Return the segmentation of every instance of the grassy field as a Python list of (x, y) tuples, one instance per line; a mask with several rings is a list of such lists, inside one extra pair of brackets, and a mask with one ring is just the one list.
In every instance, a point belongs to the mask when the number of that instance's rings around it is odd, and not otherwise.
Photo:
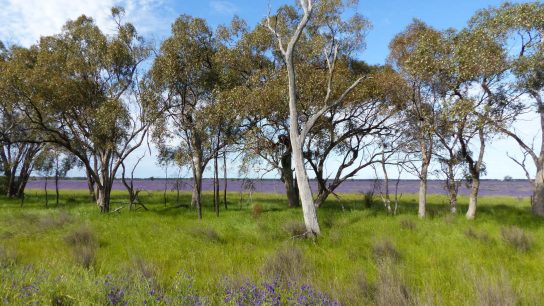
[[(429, 196), (429, 218), (418, 221), (415, 196), (405, 195), (397, 216), (388, 216), (380, 203), (365, 203), (362, 194), (346, 194), (339, 200), (330, 201), (318, 211), (323, 235), (315, 241), (297, 238), (303, 230), (301, 209), (288, 209), (283, 195), (255, 194), (252, 203), (240, 203), (238, 192), (229, 194), (229, 208), (216, 217), (211, 208), (211, 194), (204, 194), (204, 220), (198, 220), (194, 209), (176, 206), (175, 194), (169, 192), (166, 206), (161, 192), (140, 195), (150, 210), (128, 211), (126, 206), (119, 213), (101, 214), (82, 191), (63, 191), (58, 208), (52, 200), (46, 209), (41, 191), (28, 191), (23, 207), (20, 200), (0, 198), (0, 304), (107, 305), (157, 305), (230, 304), (248, 305), (313, 304), (372, 305), (540, 305), (544, 299), (544, 221), (531, 217), (528, 199), (501, 197), (485, 197), (481, 199), (476, 221), (466, 221), (462, 213), (454, 217), (448, 213), (445, 196)], [(114, 192), (114, 208), (125, 205), (125, 193)], [(191, 195), (182, 193), (180, 203), (188, 203)], [(460, 198), (460, 212), (466, 209), (466, 198)]]

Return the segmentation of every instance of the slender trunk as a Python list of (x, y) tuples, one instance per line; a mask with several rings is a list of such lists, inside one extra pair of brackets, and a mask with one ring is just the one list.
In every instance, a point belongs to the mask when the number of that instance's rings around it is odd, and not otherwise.
[(219, 217), (219, 179), (218, 160), (218, 154), (216, 153), (214, 157), (214, 205), (214, 209), (217, 217), (218, 215)]
[(55, 174), (55, 184), (56, 200), (56, 206), (60, 205), (59, 204), (59, 175), (58, 170)]
[(448, 162), (448, 167), (447, 180), (446, 185), (447, 185), (449, 201), (450, 203), (450, 212), (454, 215), (457, 211), (457, 191), (458, 193), (456, 178), (455, 180), (455, 175), (452, 164)]
[(388, 173), (386, 165), (385, 154), (383, 148), (382, 150), (382, 156), (381, 165), (384, 176), (384, 194), (385, 192), (384, 200), (386, 208), (388, 212), (388, 214), (392, 214), (393, 213), (391, 205), (390, 195), (389, 188), (389, 180)]
[(480, 173), (472, 175), (472, 179), (471, 190), (469, 197), (469, 203), (468, 210), (466, 214), (466, 218), (472, 221), (475, 217), (476, 212), (478, 195), (480, 183), (479, 174)]
[(88, 171), (86, 171), (87, 181), (87, 183), (89, 191), (89, 195), (91, 199), (92, 202), (94, 202), (97, 200), (95, 192), (95, 184), (94, 180)]
[(168, 168), (166, 165), (165, 172), (165, 179), (164, 196), (164, 205), (166, 208), (167, 204), (167, 194), (168, 178)]
[(45, 206), (48, 207), (48, 189), (47, 191), (48, 183), (48, 177), (46, 174), (45, 179), (45, 184), (44, 188), (45, 196)]
[(201, 165), (201, 161), (199, 157), (193, 157), (193, 182), (192, 203), (191, 201), (193, 207), (197, 208), (198, 212), (198, 218), (202, 220), (202, 205), (201, 201), (202, 181), (202, 174), (203, 170)]
[(228, 185), (227, 176), (227, 158), (226, 149), (223, 153), (223, 172), (224, 182), (223, 199), (225, 210), (228, 209), (227, 198), (227, 183)]
[(428, 170), (430, 162), (430, 159), (426, 158), (423, 159), (422, 166), (420, 175), (419, 196), (418, 214), (419, 218), (424, 218), (426, 214), (426, 204), (427, 186)]
[(315, 205), (316, 207), (320, 207), (326, 200), (330, 194), (331, 193), (327, 190), (322, 190), (321, 193), (319, 193), (315, 201)]

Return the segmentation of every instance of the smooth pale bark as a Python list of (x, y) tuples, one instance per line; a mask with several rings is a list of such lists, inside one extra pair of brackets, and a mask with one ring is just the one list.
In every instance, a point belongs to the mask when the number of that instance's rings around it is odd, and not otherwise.
[(541, 157), (540, 162), (541, 160), (540, 166), (537, 172), (534, 183), (534, 190), (532, 200), (532, 210), (533, 214), (537, 216), (544, 217), (544, 164), (542, 163), (543, 159)]
[(469, 197), (469, 204), (466, 216), (467, 219), (472, 220), (475, 218), (477, 206), (478, 194), (480, 185), (480, 181), (479, 177), (473, 178), (475, 177), (472, 178), (471, 191)]
[(314, 203), (310, 186), (304, 163), (304, 158), (302, 150), (302, 145), (299, 139), (298, 112), (296, 108), (296, 87), (295, 72), (293, 62), (292, 49), (287, 58), (287, 65), (289, 85), (289, 100), (290, 122), (290, 128), (289, 130), (295, 170), (303, 214), (305, 224), (307, 232), (310, 236), (320, 235), (320, 228), (318, 223), (316, 207)]
[(533, 214), (537, 216), (544, 217), (544, 106), (541, 96), (536, 96), (537, 100), (537, 104), (539, 107), (540, 114), (541, 142), (541, 148), (539, 156), (533, 157), (536, 167), (537, 171), (535, 176), (532, 207)]
[(418, 217), (423, 219), (426, 215), (426, 203), (427, 187), (428, 171), (431, 159), (424, 153), (421, 169), (420, 178), (419, 190), (418, 195)]
[(308, 236), (315, 236), (320, 234), (320, 229), (317, 217), (317, 213), (304, 163), (304, 158), (302, 149), (302, 145), (305, 135), (304, 131), (311, 128), (314, 123), (306, 122), (301, 134), (299, 129), (297, 105), (296, 73), (293, 60), (294, 50), (297, 43), (312, 14), (312, 0), (301, 0), (300, 3), (305, 13), (296, 28), (285, 49), (280, 35), (274, 29), (270, 24), (270, 18), (268, 22), (269, 29), (275, 34), (278, 39), (279, 46), (284, 58), (288, 76), (289, 106), (289, 132), (295, 170), (305, 225)]
[(203, 169), (202, 164), (202, 160), (198, 154), (193, 157), (193, 187), (192, 198), (191, 203), (193, 207), (197, 208), (198, 214), (198, 219), (202, 219), (202, 207), (201, 199), (202, 183)]

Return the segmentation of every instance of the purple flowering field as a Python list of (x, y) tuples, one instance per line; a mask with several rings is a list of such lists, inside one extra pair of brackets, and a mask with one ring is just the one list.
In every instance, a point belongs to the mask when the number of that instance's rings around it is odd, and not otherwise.
[[(523, 180), (504, 181), (500, 180), (482, 180), (479, 194), (483, 196), (497, 195), (518, 197), (525, 196), (530, 196), (532, 192), (532, 187), (527, 181)], [(151, 191), (164, 190), (166, 182), (168, 190), (176, 190), (176, 180), (152, 179), (140, 179), (134, 181), (135, 188)], [(345, 182), (339, 186), (336, 192), (345, 193), (357, 193), (371, 191), (374, 187), (376, 183), (372, 180), (351, 180)], [(269, 179), (254, 179), (253, 182), (256, 192), (276, 193), (284, 193), (284, 188), (283, 183), (279, 180)], [(82, 190), (87, 189), (87, 184), (85, 180), (60, 180), (60, 189), (77, 190)], [(398, 192), (404, 194), (417, 193), (419, 184), (418, 180), (403, 180), (399, 183)], [(428, 182), (428, 193), (433, 194), (446, 194), (443, 181), (433, 180)], [(243, 179), (228, 179), (228, 191), (238, 192), (242, 190)], [(39, 179), (34, 179), (28, 182), (28, 189), (44, 189), (45, 180)], [(181, 191), (188, 191), (192, 189), (192, 183), (191, 179), (181, 179), (179, 182)], [(203, 184), (203, 190), (208, 191), (213, 190), (213, 181), (210, 179), (204, 179)], [(116, 180), (112, 189), (117, 190), (124, 190), (125, 188), (121, 181)], [(469, 194), (469, 189), (463, 184), (460, 188), (460, 193), (464, 195)], [(53, 181), (49, 180), (48, 185), (48, 189), (53, 189), (54, 185)], [(394, 182), (390, 182), (390, 191), (394, 192), (395, 185)], [(314, 191), (317, 190), (316, 182), (312, 180), (311, 184)], [(223, 180), (221, 180), (221, 191), (223, 188)], [(379, 193), (377, 186), (374, 192)]]

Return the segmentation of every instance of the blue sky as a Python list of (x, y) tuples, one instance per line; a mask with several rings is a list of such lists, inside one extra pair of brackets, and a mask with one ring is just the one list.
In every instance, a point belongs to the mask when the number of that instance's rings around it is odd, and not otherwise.
[[(244, 19), (252, 26), (267, 15), (269, 2), (273, 9), (283, 4), (291, 4), (295, 1), (212, 0), (208, 1), (134, 0), (0, 0), (0, 40), (13, 44), (29, 45), (37, 41), (41, 35), (47, 35), (58, 33), (65, 21), (84, 14), (94, 17), (102, 28), (106, 30), (113, 28), (108, 10), (114, 5), (120, 5), (125, 7), (128, 20), (134, 23), (143, 35), (156, 43), (160, 43), (161, 39), (169, 35), (170, 24), (181, 14), (187, 14), (206, 19), (212, 26), (227, 23), (235, 14)], [(388, 42), (409, 24), (413, 18), (418, 18), (438, 29), (461, 28), (477, 9), (500, 5), (503, 1), (493, 0), (459, 0), (455, 1), (437, 0), (419, 0), (415, 1), (389, 0), (375, 1), (359, 1), (357, 11), (368, 18), (373, 25), (367, 37), (367, 47), (360, 58), (372, 64), (383, 64), (388, 52)], [(486, 159), (488, 166), (488, 178), (502, 178), (507, 175), (523, 179), (523, 172), (506, 157), (506, 152), (519, 156), (519, 149), (511, 140), (501, 139), (489, 145)], [(158, 167), (152, 157), (147, 157), (136, 172), (136, 177), (164, 176), (164, 171)], [(529, 116), (517, 125), (524, 139), (532, 139), (537, 133), (537, 125), (534, 116)], [(362, 178), (372, 178), (373, 171), (367, 171), (358, 176)], [(232, 177), (238, 173), (233, 165), (229, 171)], [(71, 175), (80, 175), (77, 171)], [(329, 167), (334, 167), (334, 160)]]

